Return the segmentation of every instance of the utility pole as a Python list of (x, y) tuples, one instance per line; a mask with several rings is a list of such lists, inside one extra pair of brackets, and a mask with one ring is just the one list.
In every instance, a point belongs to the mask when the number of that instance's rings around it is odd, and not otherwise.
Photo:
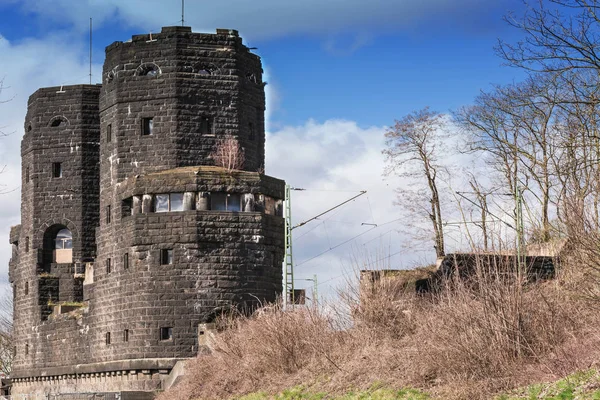
[(523, 191), (521, 187), (517, 187), (516, 194), (516, 208), (515, 217), (516, 227), (517, 241), (516, 245), (517, 249), (517, 263), (519, 279), (523, 279), (524, 275), (525, 259), (524, 229), (523, 210)]
[[(286, 310), (291, 303), (292, 308), (295, 304), (294, 285), (294, 280), (293, 276), (294, 272), (293, 264), (292, 239), (292, 230), (302, 226), (339, 207), (367, 193), (363, 189), (359, 194), (332, 207), (314, 217), (302, 222), (295, 226), (292, 226), (291, 211), (291, 190), (302, 191), (307, 190), (300, 188), (293, 188), (286, 184), (285, 189), (284, 209), (285, 227), (285, 253), (283, 263), (283, 287), (284, 291), (283, 296), (283, 309)], [(316, 296), (316, 274), (314, 277), (314, 288)]]
[(313, 299), (313, 305), (316, 305), (318, 301), (318, 287), (317, 276), (318, 275), (314, 274), (312, 279), (308, 278), (302, 279), (298, 279), (300, 280), (313, 282), (313, 295), (312, 301)]
[(283, 296), (283, 306), (284, 312), (288, 307), (288, 295), (290, 296), (292, 308), (295, 302), (294, 295), (293, 262), (292, 245), (292, 232), (291, 209), (291, 189), (290, 185), (286, 184), (285, 189), (284, 209), (285, 227), (285, 252), (283, 264), (283, 287), (284, 291)]

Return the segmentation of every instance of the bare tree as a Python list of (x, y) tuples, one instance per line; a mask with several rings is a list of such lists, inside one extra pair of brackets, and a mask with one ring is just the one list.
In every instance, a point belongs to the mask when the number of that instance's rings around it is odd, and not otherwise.
[(600, 44), (598, 40), (600, 36), (600, 6), (596, 0), (539, 0), (527, 4), (527, 10), (523, 18), (517, 18), (514, 14), (508, 15), (505, 19), (510, 25), (520, 30), (524, 35), (524, 39), (514, 44), (507, 43), (500, 40), (497, 47), (497, 53), (511, 65), (525, 68), (532, 71), (545, 72), (565, 72), (577, 69), (600, 69)]
[(13, 337), (13, 298), (11, 289), (5, 289), (0, 295), (0, 372), (8, 376), (9, 376), (12, 369), (12, 364), (15, 352)]
[(229, 171), (238, 170), (243, 169), (245, 160), (244, 152), (238, 141), (235, 137), (228, 135), (219, 141), (215, 146), (211, 154), (211, 158), (215, 161), (215, 165), (222, 167)]
[[(417, 205), (413, 203), (414, 197), (421, 204), (425, 200), (424, 210), (432, 225), (434, 236), (434, 246), (437, 257), (444, 257), (445, 249), (440, 195), (438, 188), (439, 172), (443, 169), (438, 160), (445, 136), (443, 118), (441, 114), (425, 108), (411, 113), (396, 121), (394, 126), (385, 133), (387, 148), (383, 150), (387, 164), (385, 175), (395, 174), (401, 177), (424, 180), (427, 189), (412, 191), (417, 196), (413, 196), (403, 205), (413, 207)], [(412, 190), (400, 187), (397, 191), (400, 196)]]
[(475, 105), (461, 109), (457, 114), (457, 119), (471, 135), (466, 151), (479, 151), (489, 156), (490, 163), (503, 178), (505, 187), (516, 199), (519, 188), (528, 192), (530, 198), (537, 203), (539, 207), (528, 207), (531, 222), (541, 221), (541, 226), (538, 230), (542, 241), (550, 240), (550, 207), (555, 180), (553, 176), (552, 161), (556, 151), (555, 145), (557, 133), (556, 127), (558, 98), (559, 94), (556, 83), (551, 75), (531, 77), (522, 83), (505, 86), (498, 86), (491, 93), (483, 93), (475, 100)]

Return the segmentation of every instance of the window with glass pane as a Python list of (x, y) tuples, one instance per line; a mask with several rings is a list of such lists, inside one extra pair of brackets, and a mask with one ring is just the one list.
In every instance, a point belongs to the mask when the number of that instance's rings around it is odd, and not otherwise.
[(230, 211), (234, 211), (238, 212), (241, 211), (241, 199), (240, 194), (228, 194), (227, 197), (227, 210)]
[(183, 193), (171, 193), (170, 196), (170, 211), (183, 211)]
[(56, 238), (55, 239), (55, 249), (72, 249), (72, 235), (70, 230), (65, 228), (66, 229), (61, 229), (57, 234)]
[(169, 195), (167, 194), (156, 194), (154, 198), (154, 211), (157, 212), (165, 212), (169, 211)]
[(225, 193), (212, 193), (211, 196), (211, 210), (224, 211), (228, 210), (227, 209), (226, 203), (227, 197)]

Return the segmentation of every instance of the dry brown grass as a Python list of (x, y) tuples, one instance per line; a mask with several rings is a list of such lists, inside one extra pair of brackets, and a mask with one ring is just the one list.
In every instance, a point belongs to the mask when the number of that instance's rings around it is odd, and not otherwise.
[[(443, 399), (468, 399), (489, 398), (494, 393), (544, 379), (554, 379), (589, 365), (599, 359), (598, 336), (593, 333), (599, 319), (596, 312), (590, 311), (589, 299), (581, 297), (574, 290), (577, 273), (563, 273), (554, 281), (522, 286), (519, 275), (479, 267), (468, 282), (453, 280), (444, 281), (444, 289), (436, 294), (418, 295), (391, 280), (386, 280), (374, 290), (361, 296), (356, 292), (344, 291), (345, 306), (338, 309), (329, 307), (327, 313), (315, 308), (300, 308), (286, 313), (274, 305), (253, 316), (229, 320), (229, 328), (217, 336), (213, 354), (197, 357), (183, 383), (159, 399), (220, 399), (256, 391), (275, 392), (301, 384), (332, 393), (369, 387), (373, 382), (382, 382), (393, 387), (417, 386)], [(353, 324), (341, 330), (344, 318), (352, 315)], [(346, 316), (341, 310), (350, 310)]]

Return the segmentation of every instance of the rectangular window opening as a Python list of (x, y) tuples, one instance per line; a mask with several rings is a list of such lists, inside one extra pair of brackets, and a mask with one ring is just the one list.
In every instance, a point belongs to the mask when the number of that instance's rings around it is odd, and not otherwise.
[(29, 294), (29, 282), (27, 282), (29, 281), (25, 282), (24, 294), (27, 295)]
[(161, 327), (160, 330), (160, 339), (161, 341), (172, 340), (173, 336), (173, 331), (172, 327)]
[(28, 167), (26, 167), (25, 182), (28, 183), (30, 182), (30, 168)]
[(133, 196), (128, 198), (121, 201), (121, 218), (133, 215)]
[(106, 208), (106, 224), (110, 224), (111, 222), (111, 205), (107, 205)]
[(29, 252), (30, 243), (30, 239), (31, 238), (27, 237), (25, 239), (25, 252)]
[(123, 256), (123, 267), (124, 269), (128, 269), (129, 267), (129, 254), (127, 253), (126, 252)]
[(249, 140), (254, 140), (255, 138), (255, 130), (254, 125), (251, 121), (249, 124)]
[(106, 135), (106, 142), (111, 142), (112, 140), (112, 124), (108, 124), (107, 126)]
[(167, 194), (156, 194), (154, 197), (154, 212), (168, 212), (169, 210), (169, 195)]
[(151, 135), (153, 135), (153, 118), (143, 118), (142, 121), (142, 135), (146, 136)]
[(154, 212), (183, 211), (183, 193), (173, 193), (169, 194), (158, 194), (154, 195)]
[(29, 353), (29, 346), (28, 342), (25, 346), (25, 355), (28, 355)]
[(169, 265), (173, 264), (173, 249), (161, 249), (160, 257), (160, 261), (161, 265)]
[(106, 345), (110, 345), (111, 343), (111, 334), (110, 332), (106, 332), (105, 337), (105, 341)]
[(200, 126), (200, 133), (203, 134), (211, 134), (213, 133), (212, 122), (212, 118), (208, 116), (203, 116), (201, 117)]
[(216, 193), (211, 193), (211, 210), (222, 211), (232, 211), (239, 212), (241, 209), (241, 198), (240, 194), (234, 193), (227, 193), (220, 192)]
[(55, 178), (61, 178), (62, 176), (62, 167), (61, 163), (57, 162), (56, 162), (52, 164), (52, 176)]
[(106, 261), (106, 273), (109, 274), (110, 274), (112, 270), (111, 269), (111, 258), (107, 258)]
[(123, 340), (124, 342), (128, 342), (129, 340), (129, 329), (125, 329), (123, 332)]
[(182, 193), (171, 193), (169, 196), (169, 207), (170, 211), (183, 211), (183, 198), (184, 194)]

